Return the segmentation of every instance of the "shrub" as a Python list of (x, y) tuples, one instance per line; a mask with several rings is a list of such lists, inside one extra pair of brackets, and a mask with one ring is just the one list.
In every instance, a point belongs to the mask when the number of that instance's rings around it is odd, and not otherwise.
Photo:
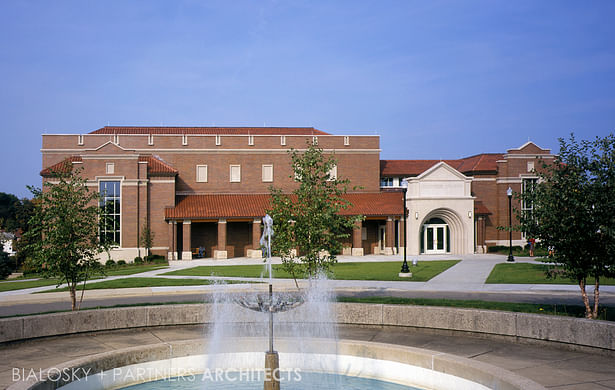
[(2, 250), (0, 250), (0, 279), (5, 279), (13, 272), (15, 264), (13, 259), (10, 258), (9, 255)]
[(142, 258), (139, 256), (138, 256), (134, 258), (134, 264), (143, 264), (144, 262), (143, 258)]
[(155, 264), (165, 263), (166, 265), (167, 261), (166, 258), (163, 256), (155, 254), (153, 254), (145, 257), (145, 261), (149, 263), (157, 263)]
[[(510, 247), (506, 246), (497, 245), (495, 246), (488, 246), (487, 251), (489, 253), (508, 253)], [(512, 249), (514, 251), (521, 251), (523, 247), (519, 246), (513, 246)]]
[(118, 266), (123, 266), (127, 264), (126, 261), (122, 260), (118, 260), (117, 263)]
[(111, 268), (115, 266), (116, 266), (116, 262), (114, 260), (110, 259), (106, 261), (105, 265), (107, 268)]

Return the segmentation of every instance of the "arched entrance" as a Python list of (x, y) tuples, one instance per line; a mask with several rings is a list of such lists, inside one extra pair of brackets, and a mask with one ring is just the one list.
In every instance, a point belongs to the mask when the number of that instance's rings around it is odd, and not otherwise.
[(464, 253), (464, 243), (467, 233), (459, 216), (453, 210), (441, 208), (431, 211), (424, 219), (421, 225), (419, 237), (420, 253), (429, 254)]

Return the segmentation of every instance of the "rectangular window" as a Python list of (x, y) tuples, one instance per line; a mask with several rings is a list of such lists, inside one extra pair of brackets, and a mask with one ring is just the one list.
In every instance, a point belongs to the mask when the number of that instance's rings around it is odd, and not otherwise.
[(332, 181), (337, 179), (337, 166), (333, 166), (329, 171), (328, 173), (329, 177), (328, 181)]
[(220, 135), (216, 135), (215, 138), (215, 145), (220, 146), (221, 144), (221, 137)]
[(286, 144), (286, 136), (281, 136), (280, 139), (280, 144), (283, 146), (287, 145)]
[(113, 243), (120, 246), (121, 218), (120, 206), (121, 202), (120, 187), (120, 181), (99, 181), (99, 188), (100, 198), (99, 205), (101, 208), (101, 218), (99, 226), (100, 242)]
[(106, 174), (113, 174), (115, 173), (114, 168), (114, 163), (106, 163)]
[(313, 136), (312, 139), (312, 144), (314, 145), (318, 145), (318, 138), (317, 136)]
[(149, 134), (148, 137), (148, 145), (154, 145), (154, 138), (152, 134)]
[(120, 141), (119, 140), (119, 135), (115, 134), (117, 135), (114, 135), (114, 143), (118, 145), (119, 145)]
[(393, 186), (393, 178), (389, 177), (382, 177), (381, 180), (380, 186), (383, 187), (388, 187)]
[(184, 134), (183, 136), (182, 134), (182, 145), (188, 145), (188, 136)]
[(534, 162), (532, 161), (528, 162), (527, 163), (527, 172), (531, 172), (530, 173), (534, 171)]
[(83, 135), (78, 135), (78, 145), (82, 145), (84, 144), (84, 140)]
[(262, 181), (265, 182), (273, 182), (273, 165), (271, 164), (263, 164), (262, 167)]
[(241, 182), (241, 166), (239, 165), (230, 165), (230, 182)]
[(254, 144), (254, 137), (253, 135), (249, 135), (248, 138), (248, 144), (251, 146), (255, 145)]
[(208, 166), (206, 165), (197, 165), (196, 168), (196, 181), (199, 182), (207, 182), (208, 180)]
[(351, 137), (347, 136), (344, 136), (344, 145), (346, 146), (350, 145), (350, 140), (349, 138)]

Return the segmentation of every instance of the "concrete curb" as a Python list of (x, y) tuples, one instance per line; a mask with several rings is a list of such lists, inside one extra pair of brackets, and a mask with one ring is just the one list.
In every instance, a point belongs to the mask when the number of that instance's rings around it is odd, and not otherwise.
[[(590, 348), (606, 351), (615, 351), (615, 323), (604, 321), (564, 317), (484, 310), (423, 306), (347, 303), (335, 303), (336, 321), (341, 324), (379, 326), (390, 326), (434, 329), (448, 331), (459, 331), (498, 337), (506, 337)], [(194, 305), (186, 304), (116, 308), (58, 313), (0, 319), (0, 343), (45, 337), (88, 332), (159, 326), (203, 324), (210, 321), (212, 304)]]

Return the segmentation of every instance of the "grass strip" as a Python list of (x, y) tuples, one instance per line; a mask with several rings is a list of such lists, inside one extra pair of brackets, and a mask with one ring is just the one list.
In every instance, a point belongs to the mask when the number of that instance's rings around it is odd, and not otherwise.
[[(134, 278), (127, 278), (90, 283), (86, 284), (86, 290), (105, 289), (113, 289), (130, 288), (147, 287), (180, 286), (207, 285), (218, 283), (217, 281), (200, 279), (182, 279), (160, 278), (142, 278), (136, 277)], [(67, 287), (42, 291), (40, 293), (69, 291)], [(245, 283), (241, 281), (225, 281), (226, 284)], [(82, 287), (78, 287), (79, 292)]]
[[(495, 266), (486, 281), (486, 283), (493, 284), (553, 284), (578, 285), (576, 281), (566, 278), (548, 278), (545, 274), (546, 270), (555, 268), (555, 265), (548, 264), (512, 263), (514, 264), (504, 263), (500, 263)], [(615, 285), (615, 278), (601, 278), (601, 285)], [(587, 280), (587, 285), (593, 285), (594, 281), (592, 277)]]
[(55, 285), (59, 282), (55, 279), (40, 279), (38, 280), (16, 281), (4, 281), (0, 282), (0, 292), (10, 291), (24, 289)]
[[(445, 260), (441, 261), (423, 261), (417, 266), (409, 268), (413, 274), (411, 278), (400, 278), (398, 274), (401, 268), (401, 262), (362, 262), (336, 263), (331, 268), (332, 278), (338, 280), (365, 280), (388, 281), (427, 281), (461, 261), (459, 260)], [(165, 273), (162, 275), (205, 276), (260, 278), (267, 275), (265, 265), (257, 265), (219, 266), (201, 266)], [(284, 270), (280, 264), (272, 265), (275, 278), (289, 279), (293, 277)]]
[[(418, 298), (384, 297), (338, 297), (338, 302), (385, 304), (450, 307), (505, 311), (535, 314), (557, 315), (584, 318), (585, 312), (585, 307), (580, 305), (520, 303), (510, 302), (499, 302), (475, 300), (461, 300)], [(602, 306), (600, 312), (598, 319), (610, 321), (615, 321), (615, 307), (606, 306)]]

